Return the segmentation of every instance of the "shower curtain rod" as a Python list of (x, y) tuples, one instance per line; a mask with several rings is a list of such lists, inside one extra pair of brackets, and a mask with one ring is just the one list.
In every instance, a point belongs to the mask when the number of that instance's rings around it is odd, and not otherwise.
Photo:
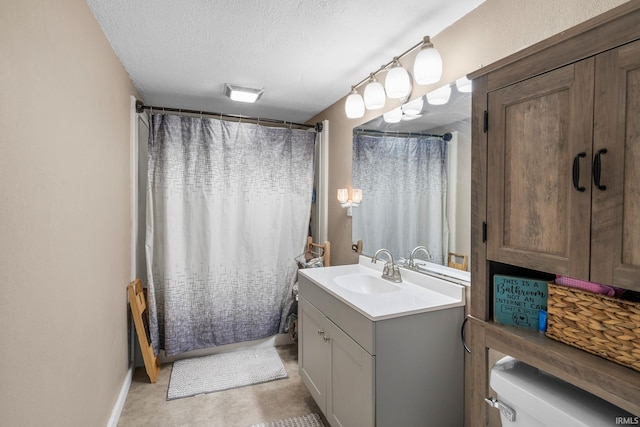
[(245, 121), (254, 122), (257, 124), (263, 123), (270, 124), (281, 125), (281, 127), (293, 127), (307, 129), (313, 128), (318, 132), (322, 132), (322, 123), (316, 123), (315, 125), (298, 123), (272, 119), (268, 119), (238, 115), (233, 115), (214, 112), (210, 112), (195, 110), (154, 106), (144, 105), (143, 101), (136, 100), (136, 112), (141, 114), (145, 110), (156, 110), (166, 112), (174, 112), (188, 114), (195, 114), (211, 116), (228, 121)]
[(401, 137), (422, 136), (442, 138), (446, 141), (450, 141), (452, 138), (452, 134), (448, 132), (443, 134), (434, 134), (419, 132), (405, 132), (385, 131), (375, 130), (357, 129), (353, 131), (355, 133), (363, 135), (377, 136), (388, 135)]

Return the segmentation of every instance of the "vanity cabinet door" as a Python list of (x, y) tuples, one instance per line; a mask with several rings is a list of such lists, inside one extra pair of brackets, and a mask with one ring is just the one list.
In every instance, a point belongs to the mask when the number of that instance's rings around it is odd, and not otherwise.
[(329, 347), (325, 338), (328, 334), (326, 327), (329, 321), (319, 310), (305, 299), (301, 297), (299, 300), (299, 311), (300, 333), (298, 334), (299, 358), (299, 372), (302, 379), (316, 402), (322, 411), (326, 414), (326, 408), (328, 383), (329, 361), (330, 356)]
[(328, 395), (326, 416), (333, 427), (369, 427), (374, 426), (374, 389), (373, 384), (374, 370), (374, 356), (371, 355), (334, 324), (330, 323), (329, 333), (328, 337), (330, 346), (330, 386)]
[(374, 357), (365, 350), (305, 298), (301, 297), (299, 301), (299, 320), (300, 324), (299, 343), (299, 372), (305, 384), (332, 427), (374, 427)]
[(594, 59), (587, 59), (488, 93), (488, 101), (487, 250), (487, 259), (584, 279), (589, 278), (591, 183)]
[(592, 215), (592, 242), (591, 281), (612, 284), (629, 289), (640, 290), (640, 40), (598, 55), (596, 62), (596, 84), (594, 142), (594, 168), (598, 161), (600, 165), (599, 183), (594, 181)]

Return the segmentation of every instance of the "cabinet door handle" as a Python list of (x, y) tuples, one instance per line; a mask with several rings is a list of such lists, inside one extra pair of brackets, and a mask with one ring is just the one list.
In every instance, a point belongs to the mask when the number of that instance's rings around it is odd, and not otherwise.
[(324, 330), (320, 329), (317, 331), (318, 335), (322, 335), (324, 334)]
[(601, 175), (601, 155), (607, 153), (607, 148), (601, 149), (596, 153), (594, 160), (593, 171), (593, 176), (594, 184), (598, 189), (602, 191), (606, 190), (607, 186), (600, 183)]
[(580, 164), (579, 159), (587, 156), (585, 152), (581, 152), (574, 157), (573, 164), (573, 185), (576, 190), (580, 192), (584, 192), (586, 190), (585, 187), (581, 187), (579, 184), (580, 172)]
[(471, 350), (468, 346), (466, 342), (465, 333), (465, 327), (469, 319), (469, 317), (465, 317), (461, 327), (461, 339), (464, 349), (467, 353), (471, 354)]
[(325, 335), (323, 335), (323, 338), (325, 342), (328, 342), (330, 339), (330, 337)]

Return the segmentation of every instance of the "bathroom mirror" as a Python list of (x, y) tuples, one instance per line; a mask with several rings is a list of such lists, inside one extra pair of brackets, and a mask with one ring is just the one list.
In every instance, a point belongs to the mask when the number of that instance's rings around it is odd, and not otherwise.
[[(353, 168), (352, 187), (362, 189), (363, 198), (359, 206), (352, 209), (352, 237), (354, 242), (362, 240), (362, 254), (371, 256), (380, 248), (389, 249), (396, 260), (408, 259), (413, 248), (421, 245), (429, 249), (431, 263), (448, 265), (448, 253), (470, 256), (471, 132), (471, 93), (458, 90), (455, 83), (450, 85), (450, 97), (434, 101), (431, 93), (355, 128), (353, 132)], [(416, 252), (416, 258), (426, 259), (426, 254)], [(462, 258), (454, 257), (454, 262), (462, 262)]]

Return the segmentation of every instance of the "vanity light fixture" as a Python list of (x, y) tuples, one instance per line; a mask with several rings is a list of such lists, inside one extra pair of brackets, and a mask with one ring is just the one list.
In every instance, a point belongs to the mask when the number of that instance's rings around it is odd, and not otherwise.
[(472, 92), (472, 81), (470, 80), (465, 76), (456, 80), (456, 87), (459, 92), (465, 93)]
[(401, 120), (404, 121), (411, 121), (417, 119), (421, 117), (421, 115), (415, 115), (403, 114)]
[(345, 103), (345, 110), (347, 118), (360, 118), (364, 116), (365, 110), (365, 106), (363, 98), (357, 91), (355, 86), (352, 88), (352, 92), (348, 96)]
[(364, 102), (366, 109), (370, 110), (374, 110), (382, 108), (385, 104), (386, 98), (385, 90), (382, 84), (378, 81), (373, 73), (371, 73), (369, 81), (365, 87), (364, 92)]
[[(413, 81), (409, 73), (400, 63), (400, 59), (419, 48), (423, 48), (416, 56), (413, 69), (416, 84), (430, 84), (439, 81), (442, 75), (442, 60), (439, 53), (430, 41), (430, 37), (426, 36), (419, 42), (386, 64), (352, 87), (352, 90), (345, 103), (345, 112), (348, 118), (359, 118), (364, 116), (364, 108), (371, 110), (382, 108), (384, 104), (384, 95), (380, 90), (380, 85), (375, 76), (382, 71), (387, 71), (384, 83), (384, 91), (387, 97), (404, 101), (408, 99), (413, 89)], [(358, 87), (366, 83), (364, 98), (357, 92)], [(399, 116), (396, 122), (400, 120)]]
[(352, 216), (352, 207), (358, 207), (362, 200), (363, 194), (361, 189), (351, 189), (351, 199), (349, 199), (349, 193), (348, 189), (338, 189), (337, 194), (337, 198), (343, 208), (347, 208), (347, 216)]
[(383, 118), (386, 123), (397, 123), (401, 121), (403, 114), (402, 109), (399, 107), (383, 114)]
[(404, 114), (414, 117), (420, 117), (421, 115), (424, 104), (424, 97), (420, 97), (412, 101), (404, 104), (401, 108)]
[(422, 46), (420, 51), (417, 55), (414, 62), (413, 76), (417, 84), (424, 85), (436, 83), (441, 80), (443, 66), (441, 57), (438, 50), (432, 44), (429, 36), (425, 36), (423, 40)]
[(432, 105), (442, 105), (446, 104), (449, 100), (451, 93), (451, 89), (450, 85), (446, 85), (442, 87), (431, 92), (426, 94), (428, 103)]
[(398, 99), (405, 100), (410, 95), (411, 89), (411, 79), (408, 72), (400, 63), (397, 56), (396, 58), (395, 56), (392, 67), (388, 71), (385, 80), (385, 89), (387, 96), (392, 99)]
[(232, 100), (235, 101), (249, 103), (255, 103), (261, 96), (264, 91), (264, 88), (255, 88), (245, 87), (237, 85), (225, 83), (224, 94)]

